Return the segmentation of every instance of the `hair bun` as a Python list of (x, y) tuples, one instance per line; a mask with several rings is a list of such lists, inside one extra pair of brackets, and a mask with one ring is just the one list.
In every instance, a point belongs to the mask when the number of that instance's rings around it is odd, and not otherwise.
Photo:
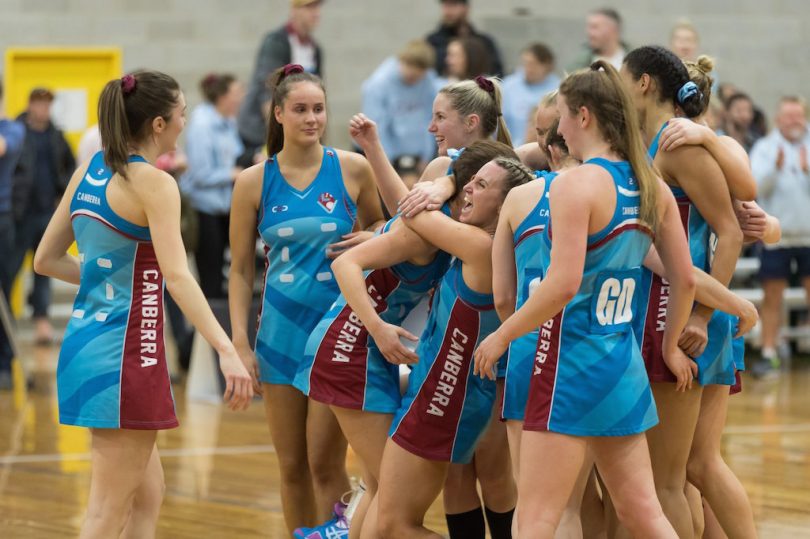
[(700, 71), (706, 74), (710, 74), (714, 69), (714, 60), (710, 56), (704, 55), (700, 55), (696, 61), (696, 65)]

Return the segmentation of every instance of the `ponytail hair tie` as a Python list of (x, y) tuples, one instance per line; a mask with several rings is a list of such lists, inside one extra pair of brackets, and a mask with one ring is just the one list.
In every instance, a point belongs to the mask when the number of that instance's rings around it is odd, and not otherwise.
[(451, 158), (451, 161), (454, 162), (462, 155), (465, 150), (465, 148), (463, 147), (460, 149), (451, 148), (447, 149), (447, 156)]
[(690, 80), (683, 85), (678, 91), (677, 96), (677, 101), (679, 104), (683, 104), (692, 97), (701, 93), (698, 87), (694, 82)]
[(490, 94), (493, 94), (495, 90), (494, 84), (487, 78), (479, 74), (474, 80), (478, 86), (478, 87), (482, 89)]
[(285, 78), (291, 75), (295, 74), (304, 73), (305, 71), (303, 67), (299, 64), (286, 64), (283, 69), (283, 73)]
[(122, 91), (124, 95), (129, 95), (135, 90), (136, 86), (136, 79), (132, 74), (127, 74), (121, 78), (121, 85)]

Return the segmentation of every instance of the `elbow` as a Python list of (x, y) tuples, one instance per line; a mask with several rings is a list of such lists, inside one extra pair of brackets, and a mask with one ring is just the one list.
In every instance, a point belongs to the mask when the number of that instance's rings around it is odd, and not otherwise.
[(507, 293), (505, 294), (496, 294), (494, 300), (495, 308), (501, 320), (504, 320), (514, 312), (516, 303), (516, 295)]
[(572, 280), (574, 279), (567, 279), (561, 283), (557, 289), (561, 302), (566, 304), (573, 300), (576, 295), (579, 291), (581, 283), (580, 279)]
[(42, 275), (48, 275), (48, 262), (46, 257), (44, 253), (41, 249), (37, 249), (34, 254), (33, 267), (35, 273)]

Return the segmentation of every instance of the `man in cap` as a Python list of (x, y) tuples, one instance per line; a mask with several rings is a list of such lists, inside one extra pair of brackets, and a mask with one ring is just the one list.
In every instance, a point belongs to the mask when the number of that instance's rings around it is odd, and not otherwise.
[[(51, 121), (51, 105), (55, 95), (48, 89), (39, 86), (30, 92), (27, 110), (17, 118), (25, 126), (26, 132), (20, 156), (14, 173), (13, 200), (12, 208), (15, 220), (15, 246), (11, 258), (11, 276), (18, 273), (27, 252), (35, 250), (76, 167), (74, 156), (62, 132)], [(48, 319), (48, 309), (50, 302), (50, 282), (48, 278), (37, 274), (34, 278), (34, 285), (28, 300), (33, 310), (36, 344), (49, 344), (52, 339), (52, 329)]]

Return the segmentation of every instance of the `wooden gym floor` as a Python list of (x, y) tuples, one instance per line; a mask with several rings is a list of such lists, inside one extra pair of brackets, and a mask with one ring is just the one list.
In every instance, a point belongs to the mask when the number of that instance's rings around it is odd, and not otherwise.
[[(234, 413), (217, 405), (186, 402), (182, 384), (174, 388), (182, 427), (161, 433), (158, 438), (166, 479), (167, 490), (159, 522), (158, 538), (234, 538), (285, 537), (278, 490), (277, 462), (266, 427), (261, 403), (256, 402), (247, 413)], [(15, 391), (0, 392), (0, 537), (45, 539), (78, 536), (89, 485), (89, 432), (85, 429), (58, 425), (54, 375), (58, 349), (26, 346), (27, 363), (33, 371), (34, 387), (27, 392), (17, 385)], [(724, 444), (724, 455), (747, 489), (762, 538), (810, 537), (810, 368), (800, 366), (774, 380), (756, 381), (746, 376), (744, 393), (732, 397)], [(445, 531), (440, 502), (436, 502), (429, 515), (428, 525), (439, 531)], [(357, 465), (350, 461), (350, 472), (357, 474)]]

